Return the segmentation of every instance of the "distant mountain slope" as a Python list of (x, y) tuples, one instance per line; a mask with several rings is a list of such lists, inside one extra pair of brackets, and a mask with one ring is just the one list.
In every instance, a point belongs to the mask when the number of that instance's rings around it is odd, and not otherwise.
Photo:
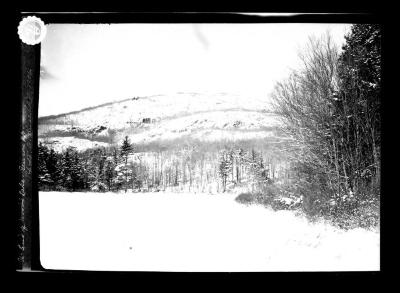
[(76, 146), (81, 149), (92, 147), (93, 143), (82, 143), (85, 140), (103, 145), (108, 145), (118, 142), (126, 135), (130, 136), (131, 141), (138, 144), (153, 141), (159, 141), (175, 139), (186, 136), (206, 141), (248, 139), (276, 136), (275, 130), (278, 123), (275, 115), (268, 111), (268, 105), (266, 99), (262, 99), (224, 93), (212, 94), (184, 93), (178, 93), (173, 95), (160, 95), (144, 97), (135, 97), (116, 102), (108, 103), (64, 114), (39, 118), (39, 139), (47, 143)]

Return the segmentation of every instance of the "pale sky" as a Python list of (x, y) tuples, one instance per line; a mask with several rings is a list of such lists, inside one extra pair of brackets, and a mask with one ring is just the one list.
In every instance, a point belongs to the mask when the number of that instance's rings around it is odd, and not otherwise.
[(268, 98), (276, 82), (285, 77), (290, 69), (298, 66), (298, 51), (306, 45), (309, 35), (321, 36), (329, 30), (335, 42), (340, 48), (344, 41), (344, 35), (350, 31), (350, 24), (110, 24), (49, 24), (47, 28), (47, 35), (42, 43), (39, 116), (53, 115), (73, 111), (111, 101), (124, 99), (137, 96), (164, 94), (179, 92), (199, 92), (203, 93), (228, 92)]

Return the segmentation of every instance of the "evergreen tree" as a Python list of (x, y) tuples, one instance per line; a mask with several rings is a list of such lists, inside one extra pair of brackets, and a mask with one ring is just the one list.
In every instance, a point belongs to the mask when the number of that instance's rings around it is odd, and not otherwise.
[(125, 163), (126, 165), (127, 163), (127, 161), (130, 154), (133, 153), (133, 147), (129, 140), (128, 136), (126, 136), (122, 143), (120, 150), (120, 154), (123, 159), (124, 157)]
[(72, 160), (70, 154), (70, 148), (67, 148), (64, 152), (62, 158), (61, 166), (62, 174), (61, 172), (62, 178), (62, 186), (68, 190), (72, 189), (72, 185), (73, 185), (71, 173), (72, 173)]
[(89, 166), (88, 170), (84, 171), (89, 173), (90, 183), (90, 187), (92, 190), (101, 191), (105, 191), (107, 188), (105, 170), (105, 163), (107, 158), (106, 153), (104, 148), (100, 148), (102, 149), (97, 149), (92, 152)]
[(75, 150), (73, 153), (73, 167), (72, 171), (73, 181), (73, 190), (82, 189), (83, 189), (84, 185), (84, 179), (83, 181), (85, 171), (82, 163), (83, 163), (80, 157), (78, 152)]
[(87, 183), (87, 187), (93, 190), (97, 188), (96, 181), (97, 183), (98, 168), (97, 163), (96, 150), (90, 150), (86, 152), (85, 175), (85, 179)]
[(115, 165), (113, 160), (112, 159), (108, 159), (106, 160), (105, 169), (105, 180), (107, 187), (109, 191), (112, 190), (113, 186), (113, 183), (115, 175)]
[(52, 148), (51, 148), (49, 152), (46, 164), (47, 169), (50, 175), (50, 183), (53, 189), (57, 189), (60, 183), (61, 175), (61, 171), (59, 161), (60, 163), (60, 157), (58, 153)]
[(231, 167), (230, 156), (228, 152), (224, 149), (225, 150), (220, 151), (219, 158), (218, 172), (222, 180), (223, 193), (224, 192), (226, 191), (227, 179), (231, 171)]
[(47, 189), (52, 182), (50, 173), (49, 172), (47, 167), (47, 163), (49, 155), (49, 151), (47, 147), (40, 142), (38, 148), (38, 185), (39, 189)]
[(120, 154), (124, 161), (124, 165), (120, 167), (121, 172), (124, 174), (125, 180), (125, 192), (127, 192), (128, 185), (130, 180), (129, 179), (130, 174), (132, 173), (131, 170), (128, 165), (128, 158), (131, 153), (133, 153), (133, 147), (130, 142), (128, 136), (126, 136), (122, 143), (121, 149), (120, 150)]
[(84, 184), (83, 183), (84, 172), (82, 164), (80, 161), (77, 151), (74, 147), (68, 147), (64, 153), (62, 160), (62, 168), (63, 186), (68, 190), (74, 191), (78, 189), (82, 189)]
[[(343, 172), (350, 189), (357, 189), (357, 186), (366, 182), (371, 182), (379, 185), (380, 175), (380, 150), (381, 118), (380, 114), (381, 108), (381, 32), (380, 25), (374, 24), (355, 24), (346, 38), (346, 42), (339, 60), (340, 89), (335, 96), (334, 112), (337, 135), (343, 142), (339, 148), (343, 163)], [(369, 178), (366, 174), (372, 174)]]
[(113, 177), (112, 178), (111, 180), (113, 188), (114, 189), (117, 191), (120, 189), (123, 184), (123, 181), (122, 174), (120, 174), (120, 166), (122, 158), (120, 156), (117, 148), (113, 148), (112, 157), (112, 164), (111, 163), (110, 167), (112, 166), (113, 168), (112, 174), (110, 170), (109, 174), (109, 178)]

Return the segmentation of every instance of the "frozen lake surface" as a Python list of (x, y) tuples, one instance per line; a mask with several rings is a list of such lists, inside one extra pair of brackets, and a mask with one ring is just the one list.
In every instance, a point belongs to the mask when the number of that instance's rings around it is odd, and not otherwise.
[(380, 270), (380, 237), (378, 232), (357, 229), (345, 232), (323, 223), (313, 224), (289, 211), (273, 211), (260, 206), (247, 206), (237, 203), (234, 199), (238, 194), (208, 195), (204, 194), (149, 193), (91, 193), (39, 192), (40, 223), (40, 258), (43, 267), (47, 269), (139, 271), (324, 271)]

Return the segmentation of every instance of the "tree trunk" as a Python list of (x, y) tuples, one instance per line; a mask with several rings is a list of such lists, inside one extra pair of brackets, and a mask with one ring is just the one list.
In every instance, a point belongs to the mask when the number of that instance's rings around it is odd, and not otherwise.
[(371, 127), (372, 142), (372, 146), (374, 161), (376, 171), (375, 178), (375, 183), (378, 187), (380, 184), (380, 161), (376, 146), (375, 135), (374, 131)]

